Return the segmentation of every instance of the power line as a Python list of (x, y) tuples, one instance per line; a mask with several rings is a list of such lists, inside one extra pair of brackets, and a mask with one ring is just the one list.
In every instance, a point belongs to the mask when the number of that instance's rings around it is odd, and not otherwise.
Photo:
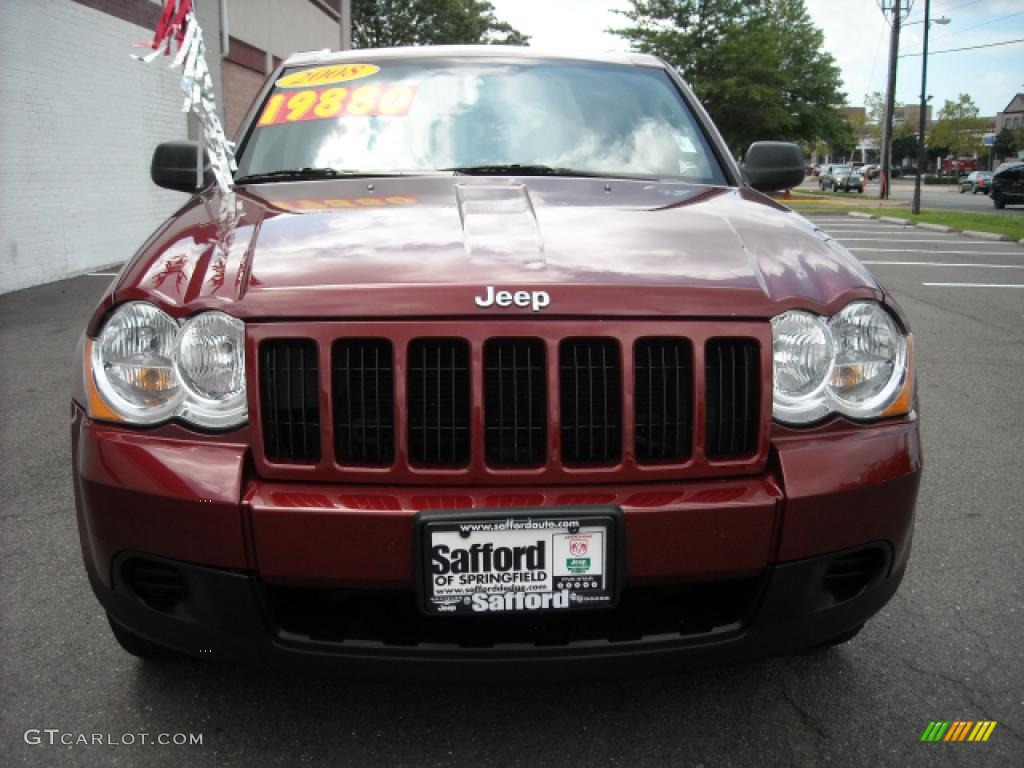
[(982, 1), (980, 0), (971, 0), (961, 5), (957, 5), (953, 7), (942, 10), (943, 13), (948, 13), (972, 6)]
[[(1024, 42), (1024, 38), (1011, 40), (972, 46), (951, 49), (947, 49), (936, 51), (929, 51), (929, 56), (938, 54), (994, 47), (1019, 43)], [(902, 54), (898, 58), (916, 57), (922, 55), (922, 52), (915, 52), (914, 53)]]
[(1024, 14), (1024, 11), (1019, 11), (978, 24), (963, 30), (957, 30), (943, 35), (935, 39), (943, 39), (946, 37), (957, 35), (961, 35), (969, 31), (1010, 18)]

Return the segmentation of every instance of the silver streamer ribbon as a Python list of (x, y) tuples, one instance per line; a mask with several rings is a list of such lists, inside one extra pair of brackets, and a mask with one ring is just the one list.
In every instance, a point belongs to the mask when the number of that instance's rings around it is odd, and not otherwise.
[[(211, 169), (218, 185), (223, 192), (231, 191), (233, 181), (233, 173), (237, 168), (234, 155), (235, 144), (227, 139), (217, 112), (212, 78), (205, 57), (205, 48), (201, 29), (195, 16), (194, 8), (189, 10), (185, 18), (184, 34), (170, 68), (184, 67), (180, 86), (185, 94), (182, 111), (195, 113), (199, 120), (203, 134), (203, 141), (209, 156)], [(162, 53), (170, 54), (175, 35), (173, 30), (168, 30), (168, 34), (155, 42), (154, 50), (144, 56), (132, 56), (138, 60), (149, 63)]]

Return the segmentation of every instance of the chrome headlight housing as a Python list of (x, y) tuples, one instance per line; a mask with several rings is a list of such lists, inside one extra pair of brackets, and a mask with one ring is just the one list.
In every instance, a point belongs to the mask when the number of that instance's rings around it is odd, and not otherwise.
[(97, 339), (92, 343), (91, 372), (96, 391), (105, 407), (90, 408), (94, 416), (135, 424), (153, 424), (176, 417), (201, 427), (221, 429), (239, 426), (247, 420), (244, 323), (218, 310), (200, 313), (180, 324), (156, 306), (145, 302), (129, 302), (118, 307), (105, 323)]
[(913, 401), (912, 337), (902, 331), (893, 316), (876, 301), (855, 301), (831, 318), (824, 318), (802, 310), (788, 311), (772, 319), (774, 380), (773, 393), (773, 415), (780, 422), (797, 425), (815, 422), (835, 412), (861, 421), (908, 413)]

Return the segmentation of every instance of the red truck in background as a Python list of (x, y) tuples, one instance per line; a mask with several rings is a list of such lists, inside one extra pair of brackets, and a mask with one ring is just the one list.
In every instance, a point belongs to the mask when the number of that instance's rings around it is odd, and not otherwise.
[(963, 176), (978, 170), (978, 163), (977, 158), (965, 157), (963, 158), (948, 158), (943, 161), (942, 166), (942, 173), (945, 175), (952, 175)]

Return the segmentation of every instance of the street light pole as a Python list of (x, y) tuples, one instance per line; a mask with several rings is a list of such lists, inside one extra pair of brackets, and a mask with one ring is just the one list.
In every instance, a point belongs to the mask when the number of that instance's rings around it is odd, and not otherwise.
[(879, 199), (887, 199), (889, 195), (889, 189), (891, 166), (892, 123), (894, 106), (898, 56), (899, 35), (901, 20), (901, 0), (893, 0), (893, 12), (888, 80), (882, 137), (882, 150)]
[(928, 47), (930, 20), (930, 0), (925, 0), (921, 86), (921, 92), (919, 110), (918, 154), (912, 210), (913, 215), (920, 215), (921, 203), (921, 191), (922, 177), (927, 161), (927, 156), (925, 143), (926, 111), (927, 96), (926, 92)]

